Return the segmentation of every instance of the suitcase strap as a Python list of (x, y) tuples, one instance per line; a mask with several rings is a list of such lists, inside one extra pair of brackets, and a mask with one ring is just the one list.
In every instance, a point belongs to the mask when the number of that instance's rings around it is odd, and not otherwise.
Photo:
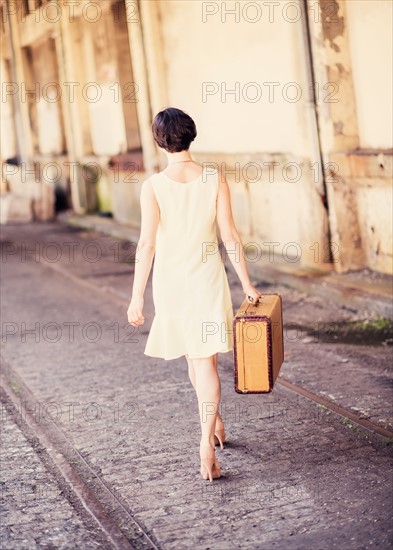
[[(246, 362), (244, 352), (244, 340), (245, 342), (243, 331), (244, 333), (244, 328), (245, 322), (244, 324), (244, 319), (241, 319), (242, 333), (241, 338), (243, 343), (242, 347), (243, 363), (243, 372), (244, 388), (244, 392), (248, 392), (248, 390), (246, 382)], [(255, 301), (252, 297), (247, 295), (248, 300), (251, 304), (256, 305), (263, 296), (258, 296), (258, 297)]]
[[(242, 347), (243, 369), (244, 390), (246, 393), (248, 390), (246, 382), (246, 368), (244, 342), (245, 340), (242, 334), (242, 339), (243, 343)], [(263, 298), (263, 295), (258, 297), (254, 302), (254, 300), (251, 296), (247, 295), (248, 300), (254, 305), (256, 305), (259, 301), (262, 296)], [(242, 319), (242, 330), (244, 330), (244, 319)]]
[[(243, 374), (244, 388), (244, 392), (247, 392), (248, 390), (246, 382), (246, 370), (245, 355), (244, 336), (242, 333), (242, 343), (243, 341), (242, 350)], [(243, 321), (241, 324), (242, 328), (242, 331), (244, 331), (244, 319), (241, 320)]]

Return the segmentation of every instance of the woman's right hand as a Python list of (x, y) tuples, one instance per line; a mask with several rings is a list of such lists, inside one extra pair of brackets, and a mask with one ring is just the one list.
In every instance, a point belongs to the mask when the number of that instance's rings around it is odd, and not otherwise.
[(137, 327), (144, 324), (145, 319), (143, 313), (144, 301), (144, 297), (133, 297), (128, 308), (127, 312), (128, 322), (133, 326)]
[[(257, 290), (252, 284), (247, 284), (249, 285), (243, 285), (243, 291), (250, 302), (251, 303), (253, 303), (260, 297), (262, 296), (262, 293)], [(252, 302), (250, 300), (248, 297), (249, 296), (253, 299)]]

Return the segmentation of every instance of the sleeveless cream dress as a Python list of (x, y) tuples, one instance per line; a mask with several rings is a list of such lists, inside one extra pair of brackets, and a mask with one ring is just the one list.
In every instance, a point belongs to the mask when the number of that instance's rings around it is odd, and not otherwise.
[(161, 172), (152, 176), (152, 184), (160, 211), (160, 220), (157, 232), (152, 281), (152, 290), (155, 313), (144, 351), (145, 355), (171, 360), (187, 354), (191, 358), (207, 357), (219, 352), (224, 353), (233, 349), (233, 334), (232, 330), (233, 306), (227, 277), (218, 246), (216, 223), (216, 204), (219, 180), (218, 171), (210, 168), (203, 170), (202, 175), (188, 183), (181, 183), (171, 179)]

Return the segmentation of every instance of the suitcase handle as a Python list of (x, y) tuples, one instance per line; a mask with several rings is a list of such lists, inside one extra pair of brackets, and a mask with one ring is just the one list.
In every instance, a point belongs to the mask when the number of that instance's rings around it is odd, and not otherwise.
[(255, 303), (252, 297), (248, 295), (247, 296), (247, 297), (250, 303), (253, 303), (255, 305), (257, 304), (259, 300), (262, 296), (257, 297), (257, 300), (256, 298)]

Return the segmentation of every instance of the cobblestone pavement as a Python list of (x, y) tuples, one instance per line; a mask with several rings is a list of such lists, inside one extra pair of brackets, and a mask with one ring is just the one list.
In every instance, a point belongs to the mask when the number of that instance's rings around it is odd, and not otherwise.
[(2, 428), (0, 437), (1, 485), (1, 548), (20, 550), (40, 548), (75, 548), (96, 549), (108, 546), (109, 542), (94, 521), (75, 509), (70, 499), (73, 493), (73, 486), (59, 486), (51, 464), (39, 442), (34, 439), (34, 434), (29, 434), (27, 439), (13, 419), (15, 412), (11, 407), (2, 402), (1, 407)]
[[(55, 423), (96, 476), (117, 495), (120, 505), (109, 510), (123, 530), (127, 531), (126, 509), (155, 540), (158, 548), (201, 549), (251, 548), (302, 550), (387, 548), (392, 544), (391, 511), (391, 446), (277, 383), (272, 394), (242, 396), (233, 391), (232, 353), (218, 355), (222, 389), (222, 414), (227, 427), (228, 441), (224, 451), (217, 451), (224, 477), (211, 484), (200, 479), (198, 454), (199, 428), (196, 398), (188, 378), (185, 358), (168, 362), (144, 356), (143, 351), (153, 313), (150, 284), (144, 300), (146, 323), (137, 333), (127, 324), (126, 316), (132, 285), (131, 249), (114, 239), (53, 224), (35, 224), (28, 226), (6, 226), (3, 230), (2, 359), (33, 393), (35, 416), (42, 425)], [(286, 359), (280, 375), (386, 427), (391, 429), (390, 348), (387, 341), (362, 345), (327, 338), (326, 324), (348, 322), (362, 315), (318, 298), (262, 282), (258, 287), (265, 292), (280, 292), (283, 298)], [(36, 506), (46, 525), (30, 532), (37, 545), (51, 547), (52, 524), (46, 514), (51, 501), (43, 497)], [(23, 521), (16, 506), (7, 501), (6, 543), (12, 542), (11, 531), (22, 532)], [(238, 282), (229, 276), (235, 310), (244, 299)], [(68, 547), (78, 547), (77, 536), (85, 537), (82, 522), (69, 534)], [(6, 463), (12, 479), (18, 476), (17, 460)], [(5, 429), (15, 441), (18, 436), (18, 427), (11, 423)], [(58, 268), (80, 279), (66, 277)], [(24, 254), (23, 246), (36, 254)]]

